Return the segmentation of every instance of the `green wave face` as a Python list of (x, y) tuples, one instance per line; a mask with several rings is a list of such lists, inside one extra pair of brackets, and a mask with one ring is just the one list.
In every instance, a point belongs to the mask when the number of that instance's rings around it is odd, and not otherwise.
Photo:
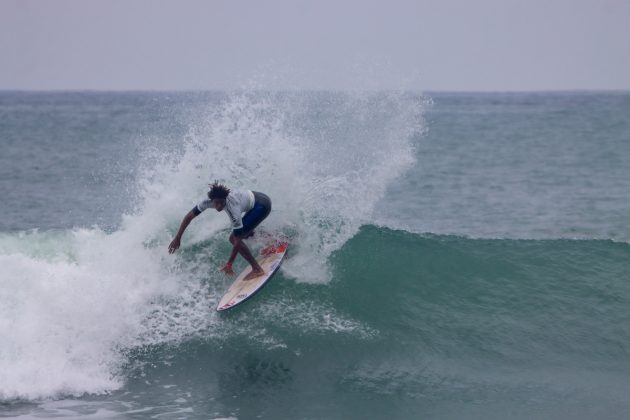
[[(259, 415), (281, 418), (501, 418), (507, 409), (517, 418), (531, 418), (534, 400), (536, 417), (585, 418), (594, 405), (609, 407), (610, 418), (620, 418), (617, 410), (629, 408), (620, 391), (628, 385), (627, 314), (630, 290), (627, 280), (630, 250), (628, 244), (591, 240), (476, 240), (459, 237), (420, 235), (366, 225), (331, 258), (332, 281), (326, 285), (296, 283), (280, 273), (258, 297), (222, 317), (211, 337), (201, 334), (173, 346), (158, 346), (130, 357), (141, 364), (128, 385), (129, 392), (146, 391), (145, 381), (174, 384), (173, 388), (159, 390), (155, 398), (173, 398), (189, 389), (205, 388), (216, 406), (244, 417)], [(201, 408), (205, 403), (201, 396), (188, 403)]]

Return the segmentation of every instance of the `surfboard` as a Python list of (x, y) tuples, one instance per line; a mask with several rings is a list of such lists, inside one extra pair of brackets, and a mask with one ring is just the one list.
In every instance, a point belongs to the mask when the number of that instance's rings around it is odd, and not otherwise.
[(243, 280), (251, 271), (251, 267), (246, 268), (231, 285), (220, 301), (217, 307), (217, 311), (223, 311), (234, 307), (242, 303), (251, 297), (263, 287), (267, 283), (280, 267), (288, 247), (288, 242), (278, 242), (280, 243), (270, 245), (262, 249), (257, 261), (266, 273), (251, 280)]

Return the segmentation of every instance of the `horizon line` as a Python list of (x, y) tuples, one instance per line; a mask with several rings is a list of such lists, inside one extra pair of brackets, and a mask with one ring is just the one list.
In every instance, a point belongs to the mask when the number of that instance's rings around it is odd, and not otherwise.
[(440, 89), (422, 89), (418, 88), (402, 89), (339, 89), (325, 88), (317, 89), (313, 88), (297, 89), (288, 88), (286, 89), (278, 89), (272, 88), (268, 89), (260, 88), (256, 89), (236, 88), (215, 88), (193, 89), (100, 89), (84, 88), (60, 89), (56, 88), (46, 89), (26, 89), (0, 88), (0, 93), (219, 93), (242, 92), (268, 92), (289, 93), (312, 92), (323, 93), (368, 92), (398, 92), (433, 93), (487, 94), (498, 93), (506, 94), (513, 93), (630, 93), (630, 88), (599, 89), (589, 88), (559, 89), (542, 89), (520, 90), (516, 89), (498, 90), (470, 89), (472, 90)]

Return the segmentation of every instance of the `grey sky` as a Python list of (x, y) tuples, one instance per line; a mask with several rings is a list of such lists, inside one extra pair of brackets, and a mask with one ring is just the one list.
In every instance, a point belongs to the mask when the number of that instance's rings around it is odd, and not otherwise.
[(177, 1), (123, 0), (101, 1), (81, 0), (0, 0), (0, 89), (156, 89), (160, 90), (236, 88), (248, 86), (291, 89), (351, 89), (414, 88), (428, 90), (543, 90), (566, 89), (630, 89), (630, 0), (419, 0), (413, 1), (337, 0)]

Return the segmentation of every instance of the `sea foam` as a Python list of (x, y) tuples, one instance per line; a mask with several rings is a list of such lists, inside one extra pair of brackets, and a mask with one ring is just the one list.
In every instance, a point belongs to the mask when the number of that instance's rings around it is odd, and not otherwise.
[(344, 94), (239, 92), (231, 95), (218, 106), (209, 106), (204, 118), (193, 123), (177, 154), (148, 147), (139, 163), (136, 206), (113, 232), (96, 227), (61, 231), (4, 233), (0, 237), (0, 400), (53, 398), (59, 396), (109, 392), (124, 385), (128, 350), (148, 345), (176, 342), (195, 335), (210, 336), (219, 320), (212, 310), (224, 281), (216, 266), (227, 257), (227, 218), (212, 212), (196, 219), (185, 234), (181, 250), (174, 256), (165, 251), (184, 214), (205, 195), (208, 183), (218, 179), (231, 187), (264, 191), (273, 199), (273, 211), (264, 224), (265, 231), (286, 233), (291, 239), (291, 257), (284, 263), (283, 273), (299, 282), (326, 283), (331, 279), (327, 261), (371, 216), (388, 184), (413, 164), (413, 145), (422, 131), (423, 97), (399, 93)]

